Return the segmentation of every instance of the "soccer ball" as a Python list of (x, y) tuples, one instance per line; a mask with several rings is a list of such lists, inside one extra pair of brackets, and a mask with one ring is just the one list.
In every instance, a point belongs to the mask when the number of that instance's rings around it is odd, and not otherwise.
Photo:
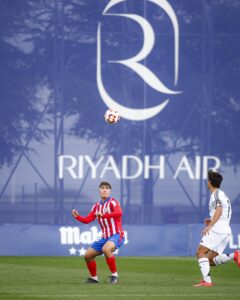
[(110, 108), (112, 109), (108, 109), (105, 113), (104, 117), (106, 122), (110, 124), (113, 124), (118, 122), (120, 118), (119, 114), (117, 110)]

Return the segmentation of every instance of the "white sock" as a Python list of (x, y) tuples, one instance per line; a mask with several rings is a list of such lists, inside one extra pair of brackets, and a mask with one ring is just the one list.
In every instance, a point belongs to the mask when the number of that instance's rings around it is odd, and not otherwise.
[(204, 281), (210, 283), (211, 283), (210, 270), (210, 266), (209, 259), (207, 258), (200, 258), (198, 261), (199, 265), (203, 278)]
[(220, 254), (213, 259), (213, 260), (216, 266), (217, 265), (223, 264), (230, 261), (234, 259), (234, 253), (230, 253), (232, 254)]
[(97, 274), (96, 276), (91, 276), (92, 279), (99, 281)]
[(118, 277), (118, 273), (116, 272), (111, 274), (113, 275), (112, 276)]

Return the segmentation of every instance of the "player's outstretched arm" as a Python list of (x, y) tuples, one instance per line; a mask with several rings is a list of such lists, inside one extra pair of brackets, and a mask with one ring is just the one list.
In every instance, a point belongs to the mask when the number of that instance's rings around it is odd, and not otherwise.
[(72, 212), (73, 217), (80, 222), (85, 223), (83, 224), (87, 224), (93, 221), (93, 219), (94, 221), (96, 217), (93, 211), (90, 212), (86, 217), (80, 216), (77, 210), (73, 209)]

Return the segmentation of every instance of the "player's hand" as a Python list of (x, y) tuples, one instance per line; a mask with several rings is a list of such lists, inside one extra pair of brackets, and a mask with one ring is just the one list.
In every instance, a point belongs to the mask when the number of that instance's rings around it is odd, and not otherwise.
[(210, 218), (206, 218), (205, 220), (204, 218), (204, 224), (207, 226), (210, 224), (211, 220)]
[(208, 235), (210, 230), (211, 230), (212, 227), (210, 226), (208, 226), (204, 228), (202, 232), (202, 236), (207, 235)]
[(103, 214), (99, 212), (99, 213), (94, 214), (97, 216), (95, 217), (100, 217), (100, 219), (103, 215)]
[(79, 214), (77, 210), (75, 209), (73, 209), (72, 212), (73, 217), (77, 217)]

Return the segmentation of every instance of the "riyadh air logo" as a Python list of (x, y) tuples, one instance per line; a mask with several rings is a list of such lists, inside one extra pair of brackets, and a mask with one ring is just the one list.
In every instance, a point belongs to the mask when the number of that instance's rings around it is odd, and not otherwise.
[[(123, 60), (109, 61), (109, 63), (115, 63), (124, 65), (129, 68), (142, 78), (143, 81), (149, 86), (160, 93), (167, 95), (173, 95), (181, 93), (180, 91), (175, 91), (170, 89), (148, 68), (140, 62), (147, 58), (147, 57), (151, 52), (155, 43), (155, 33), (150, 23), (142, 16), (135, 14), (111, 13), (108, 11), (116, 5), (127, 0), (111, 0), (105, 8), (102, 15), (107, 16), (128, 18), (138, 23), (143, 33), (143, 45), (141, 50), (134, 56)], [(142, 121), (153, 117), (163, 110), (169, 102), (168, 96), (161, 104), (153, 107), (141, 109), (135, 109), (124, 106), (120, 104), (110, 96), (104, 86), (102, 78), (101, 45), (101, 23), (98, 24), (97, 41), (97, 85), (102, 99), (108, 107), (113, 107), (119, 111), (121, 117), (134, 121)], [(176, 15), (173, 9), (167, 0), (148, 0), (161, 8), (167, 14), (171, 21), (173, 27), (174, 37), (174, 85), (177, 86), (179, 69), (179, 27)]]

